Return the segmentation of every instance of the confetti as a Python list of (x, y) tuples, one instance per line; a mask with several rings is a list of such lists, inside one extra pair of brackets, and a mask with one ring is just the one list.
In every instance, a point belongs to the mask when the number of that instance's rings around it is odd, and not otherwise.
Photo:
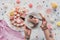
[(42, 6), (41, 5), (37, 5), (37, 7), (36, 8), (40, 10), (41, 8), (42, 10)]
[(30, 7), (28, 8), (32, 8), (33, 6), (33, 4), (31, 2), (28, 6)]
[(52, 13), (52, 9), (48, 8), (47, 10), (46, 8), (46, 12), (47, 14), (51, 14)]
[(45, 1), (42, 2), (45, 3)]
[(16, 0), (16, 3), (19, 4), (20, 4), (20, 0)]
[(4, 5), (4, 3), (1, 4)]
[(52, 8), (55, 9), (58, 7), (58, 4), (54, 2), (55, 3), (51, 3)]
[(13, 16), (14, 15), (14, 11), (11, 11), (10, 14), (10, 16)]
[(52, 18), (50, 18), (50, 22), (53, 23), (54, 23), (54, 19)]
[(48, 7), (48, 5), (45, 6)]
[(10, 16), (10, 20), (13, 20), (15, 18), (12, 16)]
[(57, 22), (56, 24), (59, 28), (60, 26), (60, 22)]

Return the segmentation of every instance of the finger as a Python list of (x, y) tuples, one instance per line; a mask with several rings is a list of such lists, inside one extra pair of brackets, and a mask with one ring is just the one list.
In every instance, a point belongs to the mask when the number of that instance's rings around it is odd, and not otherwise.
[(46, 19), (45, 18), (40, 12), (40, 16), (42, 17), (42, 21)]
[(28, 30), (28, 35), (32, 34), (31, 33), (31, 30)]
[(28, 30), (32, 30), (27, 27), (26, 28)]
[(39, 27), (43, 28), (45, 26), (42, 25)]
[(42, 18), (44, 18), (44, 16), (40, 13), (39, 13)]
[(33, 19), (29, 19), (27, 20), (31, 22), (32, 20)]

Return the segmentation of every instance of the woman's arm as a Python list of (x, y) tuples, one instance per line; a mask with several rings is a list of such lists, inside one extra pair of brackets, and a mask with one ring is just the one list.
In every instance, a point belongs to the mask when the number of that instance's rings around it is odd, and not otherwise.
[(46, 19), (42, 16), (42, 14), (39, 15), (42, 17), (42, 25), (40, 26), (42, 29), (45, 35), (46, 39), (47, 40), (54, 40), (53, 36), (52, 35), (47, 27), (47, 23)]
[[(44, 32), (46, 39), (46, 40), (54, 40), (53, 36), (51, 34), (48, 28), (47, 28), (47, 22), (46, 19), (42, 16), (42, 14), (39, 15), (42, 17), (42, 25), (41, 25), (41, 28), (42, 28), (43, 32)], [(28, 36), (30, 38), (31, 30), (29, 28), (25, 27), (26, 30), (25, 30), (26, 36)], [(33, 20), (32, 19), (30, 20), (31, 22), (35, 23), (35, 24), (38, 23), (38, 20), (34, 19)], [(32, 21), (31, 20), (32, 20)]]
[(54, 40), (53, 36), (51, 34), (48, 29), (47, 29), (43, 31), (45, 35), (46, 39), (47, 40)]
[(26, 25), (24, 26), (25, 32), (25, 39), (28, 40), (30, 39), (31, 32), (31, 28), (30, 30)]

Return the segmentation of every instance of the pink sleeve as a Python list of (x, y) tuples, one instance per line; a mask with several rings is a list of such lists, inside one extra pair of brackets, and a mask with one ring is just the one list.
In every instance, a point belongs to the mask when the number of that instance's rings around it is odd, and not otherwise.
[(0, 40), (24, 40), (24, 35), (22, 35), (22, 32), (18, 32), (11, 29), (9, 27), (5, 21), (1, 20), (0, 21)]

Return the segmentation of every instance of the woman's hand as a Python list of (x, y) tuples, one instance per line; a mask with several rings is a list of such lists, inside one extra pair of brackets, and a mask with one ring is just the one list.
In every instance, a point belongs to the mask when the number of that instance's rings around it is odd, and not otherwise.
[(38, 23), (38, 19), (37, 18), (36, 18), (29, 19), (30, 22), (34, 24), (37, 24)]
[(47, 22), (43, 15), (41, 13), (40, 15), (42, 19), (42, 23), (40, 27), (43, 29), (41, 30), (46, 30), (47, 28)]
[(31, 33), (31, 29), (27, 28), (26, 24), (25, 26), (24, 24), (24, 29), (25, 35), (25, 39), (29, 40), (30, 38)]
[(47, 27), (47, 21), (46, 20), (42, 15), (41, 13), (40, 15), (42, 19), (42, 23), (41, 27), (44, 32), (46, 39), (47, 40), (54, 40), (53, 36), (52, 35)]

